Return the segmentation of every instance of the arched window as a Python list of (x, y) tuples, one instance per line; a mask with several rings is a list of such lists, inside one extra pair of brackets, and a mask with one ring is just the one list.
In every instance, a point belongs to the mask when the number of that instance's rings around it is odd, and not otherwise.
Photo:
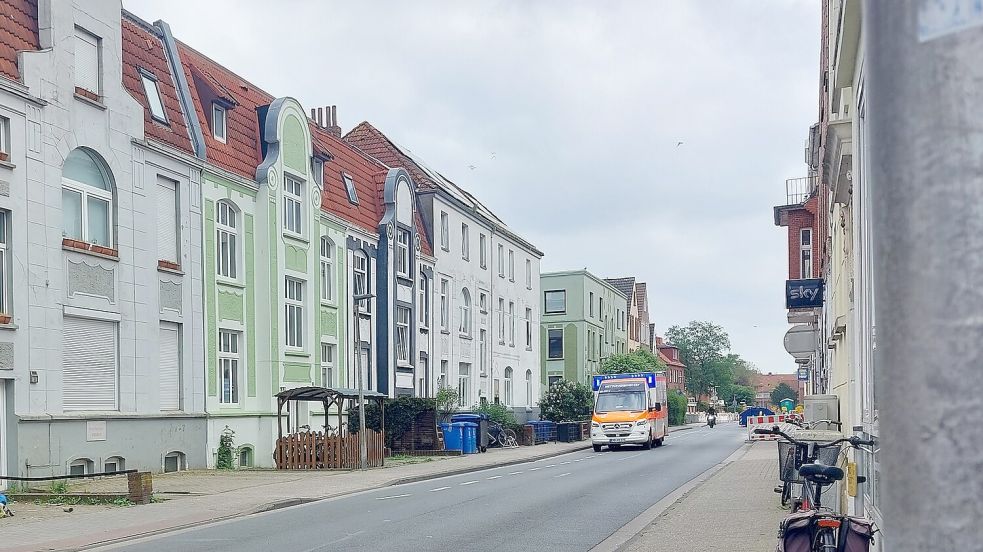
[(227, 201), (223, 200), (217, 202), (215, 207), (216, 213), (216, 269), (217, 275), (234, 280), (238, 280), (238, 261), (240, 257), (238, 250), (240, 241), (238, 240), (239, 214), (234, 205)]
[(511, 367), (506, 367), (504, 374), (504, 404), (507, 406), (512, 406), (513, 402), (513, 371)]
[(186, 461), (186, 457), (184, 453), (179, 451), (174, 451), (164, 456), (163, 471), (166, 473), (179, 471), (187, 469)]
[(320, 247), (320, 257), (321, 299), (324, 301), (334, 301), (334, 264), (333, 262), (335, 245), (327, 236), (321, 238)]
[(248, 446), (241, 446), (238, 451), (238, 466), (241, 468), (249, 467), (253, 467), (253, 449)]
[(87, 458), (79, 458), (72, 461), (69, 465), (69, 475), (84, 475), (93, 473), (94, 464), (92, 460)]
[(467, 288), (463, 288), (462, 293), (461, 314), (460, 331), (462, 335), (470, 336), (471, 334), (472, 323), (471, 308), (471, 301), (469, 292)]
[(125, 460), (121, 457), (117, 456), (113, 456), (108, 458), (104, 460), (104, 472), (110, 472), (121, 471), (125, 470)]
[(113, 189), (109, 174), (103, 163), (86, 149), (79, 148), (72, 151), (66, 159), (63, 168), (63, 192), (62, 197), (63, 233), (64, 237), (106, 247), (113, 247), (112, 239), (113, 219)]
[(527, 369), (525, 376), (526, 390), (526, 406), (533, 406), (533, 393), (532, 370)]

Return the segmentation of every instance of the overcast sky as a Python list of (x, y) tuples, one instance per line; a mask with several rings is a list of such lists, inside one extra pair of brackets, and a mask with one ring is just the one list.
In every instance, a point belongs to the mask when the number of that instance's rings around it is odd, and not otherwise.
[(766, 371), (791, 372), (796, 366), (781, 344), (786, 329), (783, 292), (787, 269), (786, 232), (773, 224), (772, 206), (784, 203), (784, 179), (806, 175), (802, 152), (808, 128), (817, 118), (820, 11), (816, 2), (782, 0), (638, 2), (509, 1), (383, 2), (124, 0), (124, 6), (149, 22), (164, 19), (177, 37), (275, 96), (295, 96), (306, 108), (336, 104), (343, 131), (366, 119), (483, 201), (514, 229), (544, 251), (542, 271), (585, 268), (602, 277), (633, 276), (648, 283), (651, 311), (659, 332), (695, 319), (716, 321), (730, 333), (733, 350)]

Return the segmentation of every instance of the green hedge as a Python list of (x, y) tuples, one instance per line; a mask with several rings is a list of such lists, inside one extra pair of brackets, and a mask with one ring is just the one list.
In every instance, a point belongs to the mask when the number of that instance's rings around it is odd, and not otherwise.
[(668, 391), (669, 421), (670, 425), (683, 425), (685, 422), (685, 416), (687, 409), (687, 399), (685, 395), (677, 390), (673, 389)]

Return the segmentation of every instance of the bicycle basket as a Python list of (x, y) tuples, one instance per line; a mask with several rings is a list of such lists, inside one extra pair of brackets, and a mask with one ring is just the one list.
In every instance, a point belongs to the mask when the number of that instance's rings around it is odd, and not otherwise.
[(786, 482), (795, 482), (797, 477), (797, 468), (795, 460), (796, 452), (796, 448), (795, 444), (785, 440), (778, 441), (779, 464), (779, 473), (781, 481)]

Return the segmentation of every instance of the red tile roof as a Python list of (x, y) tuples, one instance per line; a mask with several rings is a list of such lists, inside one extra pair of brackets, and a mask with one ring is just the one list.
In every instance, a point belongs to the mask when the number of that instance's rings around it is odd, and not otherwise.
[(37, 14), (37, 0), (0, 0), (0, 75), (19, 82), (21, 78), (17, 61), (17, 52), (27, 50), (39, 50)]
[[(160, 38), (140, 21), (124, 12), (122, 20), (122, 44), (123, 84), (133, 98), (140, 102), (144, 109), (145, 131), (148, 138), (168, 145), (190, 154), (194, 154), (187, 124), (181, 109), (174, 79)], [(164, 124), (153, 119), (138, 68), (142, 68), (155, 76), (168, 123)]]
[[(256, 168), (261, 162), (260, 133), (257, 108), (270, 104), (275, 98), (182, 42), (177, 41), (179, 51), (192, 98), (195, 104), (198, 118), (201, 123), (209, 162), (232, 173), (254, 180)], [(232, 99), (236, 105), (226, 110), (226, 143), (215, 140), (211, 127), (211, 104), (215, 98)]]
[(681, 367), (685, 368), (685, 364), (680, 361), (682, 360), (673, 360), (671, 355), (671, 351), (676, 348), (672, 346), (659, 346), (657, 347), (660, 359), (668, 366)]

